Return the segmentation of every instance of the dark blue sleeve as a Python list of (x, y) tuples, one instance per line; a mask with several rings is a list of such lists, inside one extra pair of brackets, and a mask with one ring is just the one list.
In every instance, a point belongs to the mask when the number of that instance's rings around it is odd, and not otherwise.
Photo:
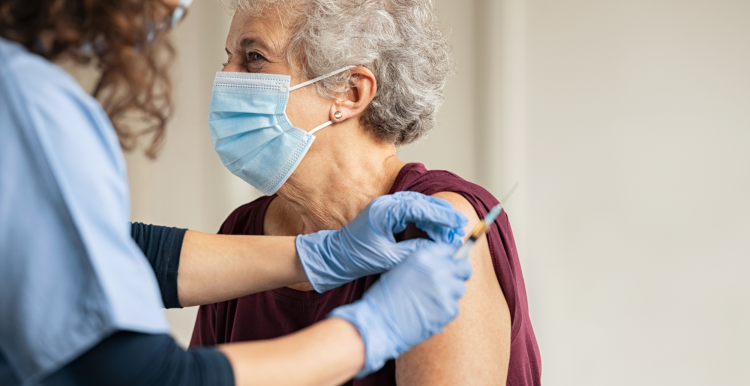
[(231, 365), (224, 354), (212, 348), (197, 348), (186, 351), (178, 346), (170, 336), (163, 334), (155, 335), (124, 331), (120, 331), (111, 336), (58, 371), (40, 384), (47, 386), (92, 386), (96, 385), (125, 386), (135, 385), (144, 386), (200, 386), (204, 385), (221, 386), (234, 386), (234, 377)]
[(140, 223), (131, 223), (131, 235), (149, 261), (156, 276), (165, 308), (181, 308), (178, 297), (177, 282), (177, 277), (183, 240), (187, 229), (183, 229), (151, 225)]

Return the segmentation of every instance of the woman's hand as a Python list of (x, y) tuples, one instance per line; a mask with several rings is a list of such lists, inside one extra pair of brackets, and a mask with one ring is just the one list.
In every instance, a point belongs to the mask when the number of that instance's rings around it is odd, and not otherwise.
[(456, 245), (460, 244), (467, 218), (459, 212), (454, 210), (451, 204), (442, 199), (413, 192), (399, 192), (394, 194), (378, 197), (365, 208), (350, 224), (338, 231), (323, 231), (297, 237), (296, 244), (298, 255), (310, 282), (316, 291), (323, 292), (364, 276), (381, 273), (391, 269), (415, 253), (434, 242), (426, 239), (419, 239), (397, 242), (394, 235), (405, 230), (408, 222), (413, 222), (434, 241)]

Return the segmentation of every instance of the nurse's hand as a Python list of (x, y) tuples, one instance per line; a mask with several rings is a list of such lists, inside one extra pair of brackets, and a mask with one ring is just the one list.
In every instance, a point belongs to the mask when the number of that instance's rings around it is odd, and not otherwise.
[(394, 235), (405, 230), (408, 222), (413, 222), (434, 241), (456, 245), (460, 245), (467, 219), (448, 202), (444, 200), (414, 192), (399, 192), (392, 195), (381, 196), (372, 201), (352, 222), (340, 230), (334, 231), (324, 231), (296, 237), (296, 246), (299, 257), (309, 281), (317, 292), (323, 292), (364, 276), (381, 273), (391, 269), (410, 256), (433, 242), (426, 239), (414, 239), (397, 243)]
[(382, 275), (379, 280), (368, 289), (359, 301), (334, 309), (328, 316), (348, 320), (359, 332), (365, 346), (365, 365), (356, 378), (361, 378), (381, 368), (386, 361), (397, 357), (441, 330), (459, 314), (458, 300), (465, 292), (465, 282), (471, 275), (472, 267), (467, 259), (452, 260), (452, 256), (457, 248), (448, 244), (432, 243), (414, 254), (392, 270)]

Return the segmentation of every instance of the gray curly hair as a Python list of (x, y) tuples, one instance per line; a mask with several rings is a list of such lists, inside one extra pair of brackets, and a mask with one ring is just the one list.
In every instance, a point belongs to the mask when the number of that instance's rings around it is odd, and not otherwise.
[[(378, 83), (378, 92), (359, 121), (378, 138), (400, 146), (414, 142), (435, 126), (437, 111), (444, 98), (443, 91), (448, 78), (454, 73), (455, 65), (451, 56), (451, 48), (435, 17), (432, 0), (222, 0), (229, 12), (246, 12), (252, 15), (260, 15), (270, 8), (274, 8), (290, 20), (291, 35), (285, 53), (290, 64), (297, 66), (306, 78), (311, 79), (350, 65), (366, 67), (373, 72)], [(315, 84), (320, 95), (330, 97), (342, 91), (341, 84), (347, 84), (348, 74), (345, 72)]]

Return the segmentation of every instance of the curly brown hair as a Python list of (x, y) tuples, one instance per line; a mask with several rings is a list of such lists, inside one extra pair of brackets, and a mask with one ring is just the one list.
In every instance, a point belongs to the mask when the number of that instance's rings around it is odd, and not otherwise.
[[(24, 45), (27, 49), (51, 61), (69, 58), (80, 64), (95, 63), (101, 75), (93, 94), (101, 103), (112, 122), (123, 150), (131, 150), (137, 145), (140, 135), (151, 134), (152, 140), (145, 153), (150, 157), (155, 157), (164, 139), (166, 123), (172, 115), (171, 82), (168, 74), (174, 55), (174, 50), (163, 29), (149, 27), (160, 24), (159, 20), (172, 13), (172, 8), (160, 0), (0, 0), (0, 36)], [(130, 126), (137, 121), (138, 130)]]

